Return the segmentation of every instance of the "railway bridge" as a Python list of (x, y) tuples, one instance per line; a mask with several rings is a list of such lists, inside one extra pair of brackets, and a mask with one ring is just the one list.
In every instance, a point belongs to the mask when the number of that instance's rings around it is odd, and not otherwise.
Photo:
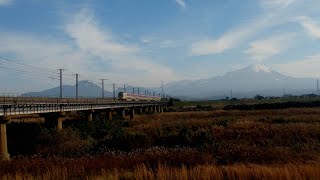
[(106, 119), (111, 120), (114, 114), (118, 114), (123, 120), (128, 115), (132, 120), (135, 116), (135, 114), (152, 113), (162, 113), (167, 106), (168, 102), (166, 101), (121, 101), (110, 99), (100, 99), (96, 98), (84, 99), (51, 98), (42, 98), (20, 97), (0, 97), (0, 160), (9, 160), (10, 158), (7, 146), (7, 141), (6, 124), (19, 117), (27, 115), (38, 115), (44, 119), (45, 123), (52, 125), (59, 130), (62, 130), (63, 124), (69, 113), (78, 113), (85, 114), (88, 121), (93, 121), (93, 114), (106, 113)]

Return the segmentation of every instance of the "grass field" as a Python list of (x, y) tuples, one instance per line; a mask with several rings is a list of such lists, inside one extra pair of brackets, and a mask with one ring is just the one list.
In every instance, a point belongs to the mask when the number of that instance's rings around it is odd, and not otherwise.
[[(279, 110), (229, 111), (219, 110), (203, 112), (176, 112), (152, 115), (137, 116), (135, 120), (129, 121), (116, 120), (112, 122), (97, 120), (88, 125), (88, 122), (66, 124), (66, 128), (62, 131), (40, 129), (34, 136), (27, 140), (33, 145), (28, 153), (22, 154), (17, 149), (15, 153), (12, 147), (13, 161), (0, 163), (0, 179), (7, 179), (15, 178), (20, 179), (48, 178), (57, 179), (81, 178), (86, 177), (90, 179), (152, 179), (156, 178), (163, 179), (209, 179), (213, 177), (217, 179), (314, 179), (320, 178), (320, 108), (293, 108)], [(8, 127), (12, 133), (15, 127)], [(18, 141), (17, 133), (14, 138)]]
[(89, 171), (82, 166), (72, 164), (71, 166), (52, 166), (40, 173), (26, 173), (18, 172), (1, 176), (1, 179), (5, 180), (14, 179), (92, 179), (165, 179), (238, 179), (285, 179), (283, 180), (292, 179), (318, 179), (320, 176), (320, 164), (310, 164), (298, 165), (294, 164), (280, 165), (275, 165), (271, 166), (250, 164), (251, 165), (230, 165), (226, 166), (206, 165), (199, 165), (189, 168), (185, 166), (179, 167), (167, 167), (169, 166), (159, 164), (156, 168), (150, 168), (143, 164), (138, 165), (131, 169), (127, 169), (125, 170), (116, 168), (107, 170), (102, 169), (95, 172)]
[(221, 109), (226, 106), (229, 105), (234, 105), (245, 104), (249, 105), (254, 104), (273, 103), (277, 103), (296, 102), (305, 102), (320, 101), (320, 97), (301, 98), (295, 97), (291, 97), (293, 98), (266, 98), (258, 100), (256, 99), (246, 99), (226, 100), (220, 100), (200, 101), (178, 101), (174, 103), (175, 107), (174, 108), (178, 110), (184, 107), (195, 106), (211, 106), (217, 109)]

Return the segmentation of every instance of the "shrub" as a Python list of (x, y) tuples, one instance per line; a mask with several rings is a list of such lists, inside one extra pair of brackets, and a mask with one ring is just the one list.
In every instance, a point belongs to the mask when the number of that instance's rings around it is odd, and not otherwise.
[(39, 143), (36, 152), (44, 156), (50, 156), (54, 155), (59, 156), (78, 156), (83, 155), (93, 146), (94, 142), (93, 138), (82, 139), (79, 132), (74, 130), (70, 128), (64, 128), (66, 129), (60, 131), (54, 130), (48, 130), (44, 129), (40, 135), (39, 134), (38, 141)]
[(282, 117), (278, 118), (276, 118), (272, 119), (272, 123), (277, 124), (286, 124), (290, 122), (290, 121)]
[(192, 138), (192, 143), (194, 147), (198, 147), (199, 148), (203, 151), (207, 151), (212, 152), (216, 151), (218, 149), (218, 145), (215, 139), (209, 131), (205, 129), (198, 129), (194, 134)]
[(227, 127), (229, 124), (230, 123), (229, 120), (225, 119), (221, 119), (223, 120), (219, 120), (216, 124), (220, 126)]

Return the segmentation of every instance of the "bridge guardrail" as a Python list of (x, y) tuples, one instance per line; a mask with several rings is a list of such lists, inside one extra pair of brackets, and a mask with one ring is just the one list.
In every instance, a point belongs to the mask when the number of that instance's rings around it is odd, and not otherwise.
[(164, 105), (168, 103), (167, 101), (115, 101), (111, 102), (92, 102), (88, 103), (84, 102), (80, 103), (31, 103), (18, 104), (20, 103), (12, 104), (0, 104), (0, 116), (9, 115), (29, 114), (42, 113), (56, 112), (65, 111), (72, 111), (89, 110), (102, 109), (115, 108), (128, 107), (143, 106), (160, 105)]

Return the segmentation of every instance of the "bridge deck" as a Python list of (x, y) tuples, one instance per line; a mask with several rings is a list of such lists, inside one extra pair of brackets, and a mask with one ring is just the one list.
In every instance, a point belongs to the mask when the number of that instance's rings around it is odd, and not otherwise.
[(66, 99), (46, 98), (42, 99), (36, 98), (29, 99), (31, 98), (0, 98), (0, 112), (0, 116), (31, 114), (47, 113), (54, 112), (80, 111), (90, 110), (109, 109), (137, 107), (151, 106), (162, 105), (166, 105), (168, 101), (116, 101), (108, 99), (83, 99), (79, 100), (73, 99)]

